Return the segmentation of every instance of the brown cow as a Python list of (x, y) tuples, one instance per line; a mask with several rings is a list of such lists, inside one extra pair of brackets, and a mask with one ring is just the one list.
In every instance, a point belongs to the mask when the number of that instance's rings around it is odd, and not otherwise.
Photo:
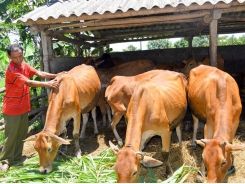
[[(186, 61), (184, 60), (185, 65), (181, 71), (183, 73), (188, 77), (189, 75), (190, 70), (202, 64), (205, 65), (209, 65), (210, 67), (210, 61), (208, 56), (202, 59), (204, 60), (201, 61), (195, 61), (197, 60), (193, 57)], [(224, 61), (219, 53), (218, 55), (217, 53), (217, 68), (223, 71), (224, 71)]]
[[(194, 120), (194, 124), (198, 124), (198, 120), (206, 121), (204, 129), (204, 139), (196, 141), (198, 144), (204, 147), (202, 156), (207, 169), (207, 182), (223, 182), (228, 170), (232, 165), (232, 158), (231, 152), (245, 148), (245, 145), (232, 145), (232, 142), (239, 124), (239, 117), (241, 113), (242, 107), (237, 84), (233, 78), (229, 74), (214, 67), (204, 65), (200, 65), (190, 71), (188, 82), (188, 97), (189, 103)], [(202, 164), (201, 172), (205, 177), (204, 168), (204, 164)]]
[[(187, 61), (183, 61), (184, 64), (185, 62), (185, 65), (181, 71), (181, 73), (183, 73), (188, 77), (191, 70), (192, 69), (202, 64), (205, 65), (210, 65), (210, 61), (208, 56), (202, 59), (202, 61), (195, 61), (197, 60), (193, 57), (191, 58)], [(194, 124), (193, 129), (193, 136), (191, 145), (192, 147), (196, 147), (196, 136), (198, 128), (198, 124)], [(217, 68), (222, 69), (220, 70), (224, 70), (224, 61), (219, 53), (218, 55), (217, 53)]]
[(181, 126), (181, 123), (185, 115), (187, 106), (186, 91), (186, 84), (187, 82), (184, 75), (176, 72), (166, 71), (151, 79), (140, 82), (135, 88), (132, 96), (130, 100), (126, 114), (126, 116), (128, 123), (126, 133), (125, 145), (121, 150), (117, 150), (114, 145), (110, 142), (110, 146), (112, 150), (117, 157), (115, 168), (117, 175), (117, 182), (137, 182), (140, 172), (140, 162), (142, 162), (144, 166), (149, 167), (159, 166), (163, 163), (150, 157), (144, 156), (141, 152), (150, 138), (156, 135), (161, 136), (162, 142), (162, 152), (163, 160), (166, 161), (166, 173), (167, 177), (172, 176), (172, 171), (169, 159), (169, 152), (171, 135), (171, 131), (178, 126)]
[(57, 76), (56, 78), (59, 82), (59, 89), (52, 89), (50, 94), (48, 110), (47, 109), (46, 120), (43, 130), (39, 133), (35, 135), (29, 137), (24, 141), (31, 141), (35, 140), (34, 147), (37, 152), (38, 152), (40, 161), (40, 166), (39, 171), (42, 173), (48, 173), (52, 171), (52, 164), (55, 157), (57, 153), (59, 146), (63, 144), (70, 144), (70, 142), (58, 136), (63, 133), (65, 139), (66, 135), (66, 124), (69, 120), (73, 118), (74, 122), (73, 136), (75, 140), (75, 154), (77, 157), (81, 157), (81, 152), (79, 142), (79, 135), (81, 120), (81, 114), (89, 112), (97, 104), (100, 93), (101, 84), (98, 76), (95, 70), (92, 66), (85, 65), (77, 66), (67, 72)]
[[(116, 126), (119, 122), (123, 115), (125, 115), (130, 99), (134, 91), (135, 86), (140, 82), (144, 80), (154, 78), (155, 76), (167, 74), (168, 76), (169, 72), (164, 70), (152, 70), (135, 76), (116, 76), (111, 79), (110, 84), (107, 88), (105, 93), (105, 97), (112, 110), (113, 118), (112, 117), (111, 127), (116, 138), (119, 146), (121, 147), (123, 146), (123, 142), (118, 133), (116, 129)], [(179, 139), (180, 141), (181, 139), (181, 135), (180, 131), (182, 131), (178, 128), (176, 129)], [(181, 142), (179, 142), (180, 144), (181, 146)]]
[[(131, 76), (139, 74), (153, 69), (155, 66), (153, 62), (149, 60), (135, 60), (137, 61), (133, 61), (122, 64), (118, 66), (113, 67), (108, 69), (98, 69), (96, 70), (101, 82), (101, 93), (98, 104), (100, 108), (102, 113), (103, 123), (103, 127), (106, 127), (106, 114), (109, 115), (108, 119), (111, 124), (111, 112), (108, 113), (108, 104), (106, 103), (105, 96), (105, 91), (109, 84), (111, 79), (115, 76), (119, 75), (120, 76)], [(110, 126), (110, 124), (109, 125), (108, 123), (108, 129)], [(80, 139), (83, 139), (83, 137), (80, 137)], [(95, 109), (92, 110), (95, 112)]]
[(82, 64), (85, 64), (90, 65), (97, 69), (103, 69), (110, 68), (116, 66), (117, 66), (124, 63), (123, 59), (119, 58), (121, 57), (114, 57), (113, 59), (109, 53), (105, 53), (101, 55), (102, 56), (95, 58), (97, 57), (89, 57), (85, 58), (82, 62)]
[(169, 64), (159, 63), (161, 64), (157, 64), (155, 68), (155, 69), (168, 70), (172, 71), (181, 72), (183, 68), (183, 67), (186, 65), (182, 63), (180, 64), (172, 63), (174, 64)]

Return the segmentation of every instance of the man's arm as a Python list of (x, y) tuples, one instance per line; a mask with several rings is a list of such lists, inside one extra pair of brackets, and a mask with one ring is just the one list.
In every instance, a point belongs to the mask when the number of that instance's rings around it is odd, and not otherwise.
[(32, 87), (47, 87), (54, 88), (58, 89), (59, 85), (58, 81), (56, 79), (48, 81), (40, 81), (30, 80), (28, 79), (25, 83), (27, 86)]
[(54, 74), (42, 71), (37, 71), (37, 73), (35, 75), (39, 76), (37, 77), (46, 78), (54, 78), (59, 74)]

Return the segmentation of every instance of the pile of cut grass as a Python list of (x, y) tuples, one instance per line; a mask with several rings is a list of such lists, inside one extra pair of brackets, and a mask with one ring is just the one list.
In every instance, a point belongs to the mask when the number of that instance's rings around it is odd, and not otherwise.
[[(116, 173), (113, 167), (116, 161), (116, 157), (110, 149), (105, 149), (100, 155), (92, 157), (91, 155), (83, 155), (81, 159), (75, 158), (68, 158), (66, 157), (62, 158), (60, 157), (54, 161), (53, 166), (53, 171), (48, 174), (40, 174), (38, 168), (39, 170), (39, 160), (38, 156), (29, 159), (20, 164), (13, 165), (8, 172), (0, 172), (0, 182), (3, 183), (42, 183), (116, 183), (117, 181)], [(173, 182), (177, 183), (182, 182), (187, 178), (190, 172), (193, 172), (193, 168), (184, 165), (176, 171), (172, 177), (165, 181), (165, 183)], [(150, 177), (150, 183), (158, 183), (163, 182), (155, 177), (152, 169), (148, 167), (148, 172), (149, 176), (140, 176), (138, 182), (142, 183), (146, 182), (146, 178)]]
[(112, 183), (116, 183), (116, 174), (113, 168), (114, 162), (115, 164), (116, 159), (112, 152), (108, 149), (104, 151), (98, 156), (93, 157), (90, 155), (83, 155), (81, 159), (75, 158), (59, 158), (54, 161), (53, 166), (53, 172), (46, 174), (39, 174), (39, 157), (34, 157), (27, 160), (21, 164), (17, 164), (11, 167), (9, 171), (0, 173), (0, 182), (11, 183), (21, 183), (19, 182), (26, 183), (32, 182), (53, 183), (88, 183), (105, 183), (107, 182)]

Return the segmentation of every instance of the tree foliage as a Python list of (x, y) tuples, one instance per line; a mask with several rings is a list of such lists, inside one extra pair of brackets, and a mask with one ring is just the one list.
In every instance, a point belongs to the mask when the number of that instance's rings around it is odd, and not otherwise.
[(195, 47), (208, 47), (209, 45), (209, 36), (208, 35), (204, 35), (202, 36), (194, 37), (192, 41), (192, 46)]
[(172, 42), (168, 39), (161, 39), (157, 40), (153, 40), (148, 42), (147, 47), (148, 50), (160, 49), (173, 48), (173, 46)]
[(125, 49), (123, 49), (124, 52), (129, 51), (135, 51), (140, 50), (138, 48), (131, 44), (132, 45), (127, 45), (129, 46)]
[[(169, 48), (183, 48), (188, 47), (188, 41), (184, 38), (180, 38), (180, 39), (173, 43), (168, 39), (162, 40), (164, 39), (149, 41), (147, 45), (148, 50), (160, 49)], [(220, 35), (218, 36), (217, 45), (219, 46), (238, 45), (245, 45), (245, 34), (241, 35), (243, 36), (237, 37), (233, 35)], [(207, 35), (203, 35), (205, 36), (194, 37), (192, 41), (192, 46), (195, 47), (208, 47), (209, 45), (209, 36)]]
[(181, 38), (181, 39), (175, 42), (174, 45), (175, 48), (183, 48), (188, 47), (188, 42), (185, 38)]

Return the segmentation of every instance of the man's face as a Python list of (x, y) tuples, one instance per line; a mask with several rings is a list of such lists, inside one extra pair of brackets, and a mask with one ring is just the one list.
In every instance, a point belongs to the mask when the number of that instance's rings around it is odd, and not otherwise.
[(20, 66), (23, 60), (23, 54), (22, 50), (18, 49), (19, 50), (15, 52), (11, 52), (10, 57), (8, 54), (9, 59), (13, 61), (11, 62), (13, 62), (17, 65)]

